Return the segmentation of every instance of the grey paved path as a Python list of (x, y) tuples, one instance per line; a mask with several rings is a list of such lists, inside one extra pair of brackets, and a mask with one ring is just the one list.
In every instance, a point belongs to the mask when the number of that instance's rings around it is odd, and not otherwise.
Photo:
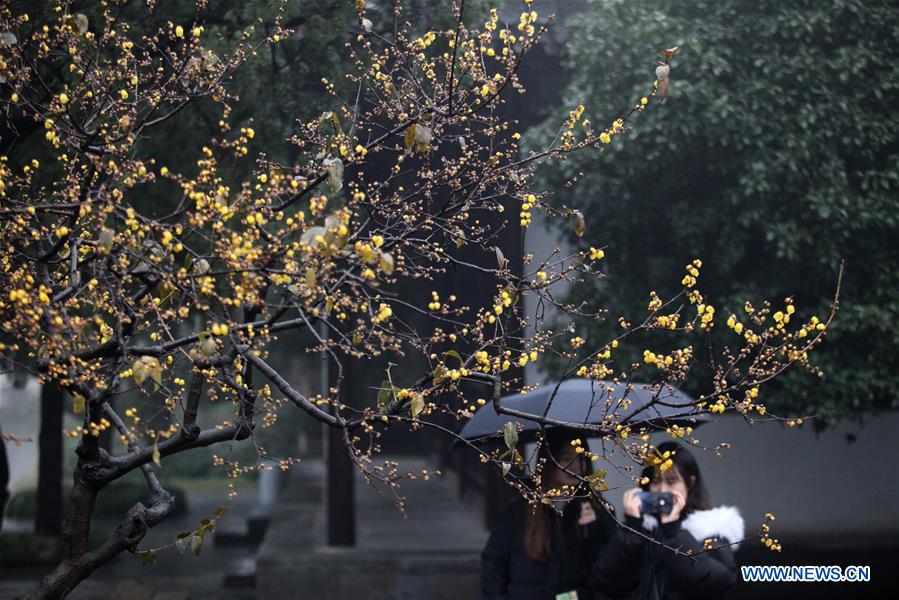
[[(258, 553), (257, 600), (283, 599), (286, 589), (296, 598), (399, 600), (425, 599), (438, 600), (477, 597), (480, 567), (479, 556), (487, 537), (479, 511), (460, 503), (451, 480), (440, 478), (403, 482), (401, 493), (407, 500), (404, 514), (394, 506), (395, 498), (385, 491), (379, 494), (358, 477), (356, 482), (357, 546), (353, 548), (326, 547), (322, 487), (324, 469), (321, 463), (308, 463), (295, 470), (274, 514), (271, 529)], [(428, 466), (421, 460), (401, 459), (401, 471), (419, 472)]]

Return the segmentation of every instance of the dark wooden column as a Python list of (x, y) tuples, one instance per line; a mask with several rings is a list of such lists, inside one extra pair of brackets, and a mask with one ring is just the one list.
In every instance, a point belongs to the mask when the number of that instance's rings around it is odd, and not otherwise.
[[(354, 467), (344, 443), (344, 431), (333, 427), (327, 427), (327, 455), (326, 459), (327, 475), (327, 520), (328, 544), (332, 546), (354, 546), (356, 542), (356, 527), (354, 473)], [(348, 406), (353, 396), (351, 369), (353, 360), (347, 359), (344, 363), (344, 377), (340, 395), (340, 402)], [(329, 369), (327, 380), (331, 386), (336, 384), (336, 369), (332, 363), (323, 360), (323, 365)]]
[(41, 422), (39, 434), (38, 481), (36, 507), (35, 533), (42, 535), (57, 536), (62, 533), (64, 513), (63, 486), (63, 428), (64, 392), (56, 383), (48, 382), (41, 385)]

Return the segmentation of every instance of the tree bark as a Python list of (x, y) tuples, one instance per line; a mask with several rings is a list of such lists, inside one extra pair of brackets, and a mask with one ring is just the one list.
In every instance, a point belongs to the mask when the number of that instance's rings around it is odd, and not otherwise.
[(41, 396), (41, 426), (39, 436), (39, 467), (36, 506), (35, 533), (42, 535), (59, 536), (62, 532), (64, 510), (62, 482), (63, 460), (63, 421), (64, 399), (63, 390), (53, 382), (42, 385)]
[(62, 600), (82, 581), (88, 577), (97, 569), (128, 549), (137, 546), (148, 530), (164, 519), (174, 507), (174, 498), (163, 490), (154, 494), (148, 506), (138, 503), (133, 506), (109, 539), (94, 549), (88, 550), (87, 542), (90, 519), (97, 493), (81, 480), (82, 470), (80, 466), (76, 470), (75, 482), (70, 500), (70, 513), (66, 515), (66, 523), (64, 539), (66, 548), (63, 560), (54, 571), (45, 577), (38, 588), (28, 596), (26, 600)]

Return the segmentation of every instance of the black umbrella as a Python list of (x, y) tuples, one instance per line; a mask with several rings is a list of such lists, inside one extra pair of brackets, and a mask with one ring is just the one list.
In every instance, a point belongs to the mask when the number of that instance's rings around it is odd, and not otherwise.
[[(608, 415), (615, 413), (622, 425), (630, 425), (635, 429), (663, 430), (672, 425), (695, 427), (708, 420), (707, 414), (700, 414), (693, 405), (694, 400), (686, 394), (667, 386), (633, 383), (629, 384), (585, 379), (570, 379), (562, 382), (557, 389), (555, 384), (545, 385), (525, 395), (517, 394), (506, 396), (501, 399), (502, 406), (542, 417), (551, 398), (552, 402), (546, 415), (547, 419), (580, 424), (599, 424)], [(503, 426), (509, 421), (520, 423), (523, 427), (521, 439), (533, 436), (541, 428), (537, 422), (496, 412), (492, 403), (488, 402), (467, 422), (460, 433), (461, 438), (471, 441), (479, 441), (495, 436), (501, 440)]]

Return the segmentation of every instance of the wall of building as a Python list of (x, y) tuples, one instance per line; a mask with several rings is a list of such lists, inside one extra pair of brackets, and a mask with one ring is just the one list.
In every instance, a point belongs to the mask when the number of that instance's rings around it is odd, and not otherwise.
[[(756, 532), (768, 511), (776, 516), (774, 535), (784, 543), (859, 545), (871, 543), (899, 543), (899, 452), (899, 411), (893, 411), (855, 423), (846, 423), (825, 432), (815, 432), (808, 424), (794, 429), (775, 421), (748, 425), (740, 415), (722, 415), (697, 430), (698, 437), (710, 447), (725, 440), (732, 445), (718, 457), (713, 451), (693, 450), (705, 478), (714, 503), (734, 505), (741, 510), (749, 533)], [(618, 489), (607, 493), (607, 497), (621, 510), (621, 492), (633, 484), (610, 468), (607, 482)], [(657, 434), (652, 440), (657, 444), (671, 437)], [(599, 451), (599, 445), (593, 442), (594, 450)]]

